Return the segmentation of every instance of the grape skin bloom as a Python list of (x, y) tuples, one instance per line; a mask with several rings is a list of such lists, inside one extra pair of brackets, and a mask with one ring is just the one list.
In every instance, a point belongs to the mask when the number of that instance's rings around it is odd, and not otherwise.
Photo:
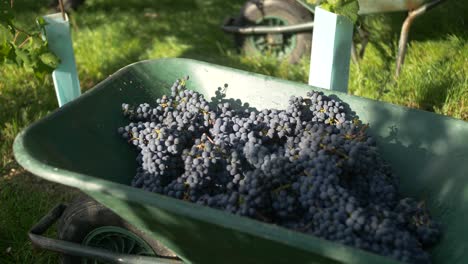
[(432, 219), (424, 204), (412, 198), (401, 197), (398, 191), (398, 179), (380, 155), (375, 141), (367, 131), (368, 126), (360, 122), (345, 103), (312, 90), (305, 97), (292, 96), (286, 109), (264, 109), (260, 111), (247, 107), (238, 100), (228, 99), (223, 91), (227, 86), (218, 89), (215, 96), (208, 102), (201, 93), (186, 89), (187, 77), (178, 80), (171, 86), (171, 95), (164, 95), (151, 104), (145, 103), (134, 106), (122, 104), (123, 115), (130, 121), (128, 125), (118, 128), (118, 132), (126, 142), (138, 150), (136, 175), (130, 184), (135, 187), (277, 225), (410, 263), (430, 263), (429, 248), (437, 243), (441, 235), (441, 225)]

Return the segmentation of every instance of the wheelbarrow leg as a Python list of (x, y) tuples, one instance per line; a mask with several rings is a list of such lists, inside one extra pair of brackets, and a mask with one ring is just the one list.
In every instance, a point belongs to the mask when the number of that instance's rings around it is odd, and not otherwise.
[(398, 55), (396, 64), (396, 68), (395, 77), (398, 78), (401, 71), (402, 66), (404, 62), (407, 49), (407, 45), (410, 28), (415, 18), (423, 14), (427, 11), (433, 8), (437, 5), (445, 1), (446, 0), (434, 0), (414, 10), (409, 11), (408, 15), (404, 22), (402, 26), (399, 42), (398, 51)]
[(359, 61), (357, 53), (356, 43), (355, 45), (354, 40), (351, 45), (352, 46), (351, 53), (351, 58), (353, 63), (357, 65), (358, 65)]
[(359, 34), (361, 47), (360, 46), (359, 52), (354, 41), (352, 43), (351, 57), (353, 62), (354, 63), (358, 65), (360, 60), (364, 57), (365, 50), (369, 41), (369, 34), (370, 34), (366, 29), (361, 26), (356, 28), (357, 33)]
[(362, 26), (357, 28), (357, 31), (361, 38), (361, 47), (358, 55), (359, 59), (362, 59), (364, 56), (365, 50), (369, 41), (369, 37), (370, 33)]

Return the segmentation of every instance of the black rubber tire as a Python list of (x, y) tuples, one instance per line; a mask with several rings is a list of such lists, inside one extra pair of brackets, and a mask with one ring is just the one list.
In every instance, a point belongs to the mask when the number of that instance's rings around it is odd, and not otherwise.
[[(104, 226), (117, 226), (128, 230), (144, 240), (154, 251), (159, 257), (178, 258), (174, 253), (159, 242), (151, 238), (125, 221), (120, 217), (107, 208), (86, 195), (80, 195), (72, 201), (63, 214), (58, 223), (58, 239), (79, 243), (81, 244), (82, 242), (89, 233), (95, 229)], [(82, 264), (82, 258), (68, 255), (62, 255), (62, 264)]]
[[(301, 23), (313, 21), (313, 14), (308, 10), (293, 0), (252, 0), (247, 2), (241, 10), (241, 14), (237, 23), (240, 26), (250, 26), (255, 25), (258, 20), (266, 16), (273, 16), (278, 17), (287, 22), (288, 25), (293, 25)], [(285, 58), (291, 63), (296, 63), (300, 61), (302, 57), (310, 55), (312, 35), (312, 30), (308, 32), (292, 33), (296, 39), (296, 46)], [(246, 56), (258, 56), (260, 52), (249, 39), (248, 35), (236, 34), (236, 42)]]

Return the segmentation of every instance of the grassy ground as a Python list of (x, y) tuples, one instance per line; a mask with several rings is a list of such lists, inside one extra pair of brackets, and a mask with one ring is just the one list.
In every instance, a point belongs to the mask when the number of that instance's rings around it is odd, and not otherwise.
[[(83, 8), (72, 16), (74, 45), (81, 83), (84, 90), (89, 89), (119, 68), (138, 60), (165, 57), (184, 57), (198, 59), (306, 83), (308, 72), (307, 57), (301, 64), (294, 66), (279, 62), (271, 58), (248, 58), (237, 55), (231, 37), (219, 30), (219, 25), (227, 15), (236, 15), (244, 1), (200, 0), (157, 1), (143, 0), (112, 1), (106, 0), (88, 0)], [(416, 21), (412, 29), (409, 51), (402, 74), (397, 81), (393, 77), (399, 30), (404, 14), (399, 14), (371, 16), (366, 19), (372, 33), (368, 49), (360, 65), (352, 65), (349, 91), (353, 94), (421, 109), (468, 120), (468, 34), (466, 30), (468, 9), (463, 0), (453, 0)], [(11, 65), (0, 67), (0, 263), (56, 263), (54, 255), (31, 251), (26, 235), (28, 228), (56, 203), (68, 200), (71, 196), (66, 188), (41, 181), (21, 170), (13, 160), (11, 148), (14, 137), (23, 128), (33, 121), (39, 119), (57, 107), (52, 83), (49, 78), (42, 83), (34, 79), (30, 73)], [(48, 0), (15, 1), (19, 22), (25, 27), (33, 26), (35, 17), (48, 12), (47, 6)]]

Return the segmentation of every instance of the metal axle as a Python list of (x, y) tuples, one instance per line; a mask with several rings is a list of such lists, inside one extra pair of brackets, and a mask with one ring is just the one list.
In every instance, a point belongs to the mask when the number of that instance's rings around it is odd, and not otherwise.
[(308, 31), (312, 30), (314, 26), (314, 22), (309, 22), (305, 23), (293, 25), (283, 26), (254, 26), (248, 27), (228, 26), (226, 25), (222, 27), (223, 30), (230, 33), (249, 34), (255, 34), (278, 33), (286, 33), (297, 32)]

